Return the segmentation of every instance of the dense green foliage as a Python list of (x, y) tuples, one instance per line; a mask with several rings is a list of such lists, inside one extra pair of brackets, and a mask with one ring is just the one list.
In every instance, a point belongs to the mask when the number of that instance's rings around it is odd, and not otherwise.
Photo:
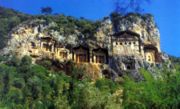
[(19, 12), (13, 11), (15, 10), (8, 9), (1, 7), (0, 8), (0, 49), (4, 47), (6, 44), (9, 37), (8, 38), (8, 34), (11, 30), (13, 28), (22, 22), (29, 19), (31, 17), (28, 15), (26, 15)]
[(94, 22), (83, 18), (78, 19), (70, 16), (58, 15), (42, 15), (38, 16), (33, 16), (36, 18), (42, 19), (46, 20), (47, 23), (55, 22), (57, 24), (56, 26), (52, 28), (48, 28), (50, 31), (51, 29), (54, 30), (59, 31), (62, 35), (67, 36), (73, 34), (77, 34), (77, 32), (78, 30), (81, 34), (87, 38), (92, 37), (96, 31), (98, 27), (100, 24), (100, 22), (98, 21)]
[[(79, 80), (77, 75), (80, 74), (76, 71), (81, 71), (77, 68), (73, 68), (73, 73), (72, 77), (67, 76), (62, 72), (57, 72), (49, 71), (45, 68), (39, 65), (31, 64), (31, 57), (26, 56), (19, 60), (14, 57), (7, 62), (1, 61), (0, 68), (0, 108), (7, 109), (66, 109), (70, 108), (75, 109), (111, 109), (115, 107), (121, 107), (121, 96), (119, 95), (115, 96), (114, 94), (120, 87), (120, 85), (110, 80), (106, 79), (97, 80), (95, 83), (87, 78), (82, 79), (84, 80)], [(1, 60), (6, 60), (5, 58)]]
[(175, 72), (177, 73), (167, 72), (163, 72), (168, 74), (168, 77), (165, 73), (163, 79), (153, 79), (152, 75), (150, 75), (150, 73), (144, 70), (140, 71), (142, 72), (145, 78), (145, 81), (143, 81), (136, 83), (132, 80), (131, 79), (127, 79), (124, 85), (125, 92), (124, 95), (124, 105), (125, 109), (167, 109), (179, 109), (180, 107), (180, 95), (179, 91), (180, 79), (180, 71)]
[(177, 65), (177, 64), (180, 65), (180, 58), (174, 56), (170, 56), (170, 60)]
[(164, 67), (160, 70), (164, 73), (161, 79), (154, 79), (152, 75), (147, 70), (141, 69), (140, 71), (144, 77), (143, 81), (136, 82), (129, 77), (124, 77), (124, 81), (118, 82), (103, 78), (95, 81), (93, 81), (86, 77), (79, 79), (79, 75), (83, 76), (84, 72), (83, 70), (76, 67), (72, 67), (72, 75), (70, 76), (65, 75), (63, 72), (56, 72), (50, 71), (43, 67), (35, 64), (31, 64), (31, 57), (25, 56), (20, 61), (17, 57), (13, 57), (9, 60), (1, 56), (0, 73), (0, 108), (7, 109), (123, 109), (121, 108), (128, 109), (178, 109), (180, 106), (180, 95), (179, 91), (180, 81), (180, 70), (177, 69), (176, 71), (168, 70)]

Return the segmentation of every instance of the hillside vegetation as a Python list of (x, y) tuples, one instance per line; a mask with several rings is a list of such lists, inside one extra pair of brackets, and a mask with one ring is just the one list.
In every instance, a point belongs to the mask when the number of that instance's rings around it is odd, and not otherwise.
[(18, 12), (10, 9), (5, 9), (7, 8), (0, 7), (0, 49), (2, 49), (6, 44), (9, 37), (8, 38), (8, 34), (11, 30), (13, 28), (22, 22), (30, 18), (31, 18), (31, 16), (21, 13)]
[(78, 19), (70, 16), (58, 15), (33, 15), (35, 16), (25, 14), (15, 11), (11, 9), (7, 9), (3, 7), (0, 7), (0, 44), (0, 49), (1, 49), (6, 46), (8, 39), (10, 38), (8, 34), (10, 33), (12, 29), (19, 25), (21, 23), (25, 21), (36, 19), (41, 19), (45, 20), (47, 24), (53, 22), (59, 24), (54, 27), (50, 29), (53, 29), (55, 32), (56, 30), (58, 31), (64, 36), (66, 36), (75, 33), (75, 31), (78, 31), (87, 38), (92, 36), (92, 34), (94, 34), (97, 28), (100, 24), (100, 22), (98, 21), (94, 22), (89, 20), (87, 20), (83, 18)]
[[(143, 69), (140, 71), (144, 77), (144, 81), (136, 82), (129, 77), (118, 78), (117, 80), (113, 81), (109, 79), (104, 78), (94, 81), (89, 79), (88, 77), (82, 69), (74, 66), (71, 71), (69, 76), (65, 75), (63, 71), (56, 72), (48, 70), (45, 67), (31, 63), (31, 57), (25, 56), (20, 60), (14, 57), (7, 61), (5, 57), (1, 57), (0, 72), (0, 108), (5, 109), (123, 109), (121, 108), (130, 109), (168, 109), (172, 108), (174, 109), (178, 109), (180, 105), (180, 95), (179, 91), (180, 79), (180, 67), (178, 66), (176, 71), (168, 70), (165, 66), (162, 70), (164, 76), (160, 79), (154, 79), (151, 74), (147, 71)], [(79, 75), (83, 76), (80, 80)]]
[[(14, 56), (12, 57), (8, 57), (0, 56), (0, 109), (179, 109), (180, 107), (180, 63), (179, 58), (172, 57), (172, 63), (175, 64), (173, 69), (169, 69), (165, 62), (161, 69), (155, 68), (155, 72), (162, 74), (161, 77), (155, 78), (151, 74), (151, 73), (144, 69), (139, 69), (144, 78), (142, 81), (135, 81), (129, 76), (120, 77), (115, 80), (108, 79), (104, 77), (100, 79), (96, 80), (91, 80), (83, 68), (74, 66), (73, 62), (70, 67), (69, 72), (57, 71), (52, 71), (50, 67), (52, 67), (50, 62), (48, 60), (40, 65), (36, 64), (32, 64), (32, 59), (28, 56), (24, 56), (21, 60)], [(37, 18), (41, 19), (42, 18), (48, 22), (55, 21), (58, 25), (54, 29), (62, 30), (62, 34), (67, 35), (74, 32), (75, 28), (87, 37), (91, 37), (91, 34), (93, 34), (99, 25), (99, 22), (94, 22), (86, 20), (82, 18), (78, 19), (71, 17), (67, 17), (62, 15), (36, 16), (30, 16), (11, 10), (0, 7), (0, 48), (2, 48), (6, 45), (8, 38), (8, 34), (12, 28), (16, 27), (20, 23), (29, 19)], [(70, 75), (65, 75), (68, 73)]]

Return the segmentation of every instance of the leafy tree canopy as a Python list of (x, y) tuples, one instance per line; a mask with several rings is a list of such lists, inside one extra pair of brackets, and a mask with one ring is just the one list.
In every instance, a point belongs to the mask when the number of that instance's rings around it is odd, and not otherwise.
[(47, 15), (52, 13), (53, 11), (53, 9), (52, 8), (48, 6), (49, 7), (43, 7), (41, 8), (41, 12), (42, 14), (46, 14)]

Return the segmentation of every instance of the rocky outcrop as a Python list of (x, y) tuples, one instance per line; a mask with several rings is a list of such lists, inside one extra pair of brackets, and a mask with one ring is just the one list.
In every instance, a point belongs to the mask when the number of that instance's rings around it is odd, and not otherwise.
[(140, 57), (139, 59), (132, 56), (113, 56), (115, 57), (111, 57), (110, 68), (112, 68), (112, 70), (113, 70), (120, 76), (128, 74), (135, 78), (137, 80), (141, 80), (142, 78), (142, 76), (136, 71), (140, 70), (138, 69), (144, 67), (144, 62)]
[[(110, 38), (111, 35), (117, 32), (126, 31), (130, 30), (138, 34), (139, 34), (141, 42), (144, 44), (154, 45), (158, 50), (159, 53), (160, 51), (160, 36), (159, 31), (156, 25), (152, 16), (148, 14), (144, 15), (134, 14), (130, 14), (123, 16), (119, 15), (114, 17), (104, 19), (101, 23), (100, 27), (98, 27), (97, 32), (91, 37), (87, 38), (86, 39), (84, 34), (83, 34), (75, 28), (74, 27), (74, 32), (72, 34), (64, 35), (62, 31), (63, 26), (60, 30), (57, 29), (53, 29), (57, 27), (57, 22), (47, 22), (46, 20), (40, 19), (36, 19), (27, 21), (21, 24), (17, 27), (12, 30), (9, 35), (11, 37), (6, 47), (1, 52), (1, 54), (7, 55), (16, 55), (20, 57), (24, 56), (25, 55), (30, 55), (32, 46), (34, 44), (39, 44), (39, 39), (45, 37), (50, 37), (58, 42), (64, 47), (71, 47), (69, 48), (75, 47), (79, 45), (87, 45), (91, 48), (90, 49), (98, 47), (105, 48), (111, 49)], [(137, 72), (139, 68), (144, 67), (146, 62), (143, 60), (141, 56), (113, 56), (108, 58), (110, 59), (109, 63), (109, 67), (103, 68), (96, 68), (99, 72), (103, 73), (104, 72), (108, 73), (107, 72), (111, 73), (111, 75), (114, 79), (118, 74), (119, 76), (124, 75), (125, 71), (127, 72), (128, 71), (134, 78), (138, 79), (142, 79), (141, 75)], [(38, 57), (42, 57), (47, 54), (43, 52), (38, 52)], [(89, 67), (92, 68), (93, 66)], [(48, 54), (47, 57), (49, 56)]]
[(160, 36), (159, 29), (158, 29), (156, 24), (152, 15), (148, 14), (143, 15), (132, 13), (124, 16), (118, 15), (111, 18), (112, 19), (108, 18), (104, 19), (104, 20), (101, 25), (101, 26), (98, 30), (97, 35), (96, 33), (97, 40), (106, 42), (108, 38), (106, 37), (110, 34), (112, 34), (116, 32), (124, 31), (129, 30), (139, 34), (142, 41), (146, 44), (151, 44), (155, 45), (158, 49), (160, 52)]
[(1, 52), (1, 54), (8, 55), (6, 54), (16, 55), (21, 56), (19, 57), (26, 55), (30, 55), (29, 51), (28, 51), (31, 47), (31, 43), (37, 44), (40, 38), (45, 37), (50, 37), (54, 39), (60, 43), (65, 46), (75, 46), (79, 44), (80, 42), (78, 38), (80, 32), (76, 31), (76, 34), (72, 34), (67, 36), (65, 36), (58, 31), (51, 29), (56, 26), (56, 23), (54, 22), (48, 23), (44, 20), (40, 19), (36, 19), (34, 20), (29, 20), (25, 22), (24, 22), (12, 30), (9, 34), (10, 39), (9, 40), (7, 45)]

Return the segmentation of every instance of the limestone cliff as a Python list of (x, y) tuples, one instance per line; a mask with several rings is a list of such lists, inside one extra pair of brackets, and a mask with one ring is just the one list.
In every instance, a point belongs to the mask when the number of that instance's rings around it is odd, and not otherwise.
[[(137, 71), (137, 69), (145, 66), (146, 60), (148, 60), (147, 56), (154, 55), (154, 58), (160, 58), (160, 52), (161, 54), (160, 45), (160, 36), (159, 31), (156, 25), (152, 16), (148, 14), (143, 15), (135, 14), (129, 14), (124, 16), (119, 15), (108, 17), (101, 21), (97, 28), (95, 32), (92, 32), (92, 28), (90, 32), (90, 24), (85, 24), (84, 21), (74, 22), (71, 17), (70, 21), (76, 25), (69, 24), (68, 26), (62, 21), (67, 27), (65, 32), (65, 27), (60, 24), (56, 21), (48, 21), (48, 23), (46, 19), (42, 19), (37, 18), (24, 22), (12, 30), (9, 34), (10, 38), (7, 45), (1, 52), (1, 54), (8, 55), (15, 55), (21, 57), (25, 55), (29, 55), (33, 57), (34, 61), (46, 57), (51, 59), (55, 58), (61, 60), (69, 53), (67, 57), (70, 60), (74, 58), (74, 54), (72, 54), (72, 48), (81, 45), (87, 47), (92, 51), (88, 51), (89, 57), (93, 59), (88, 59), (90, 63), (95, 59), (92, 55), (93, 49), (98, 50), (102, 48), (108, 50), (108, 62), (108, 66), (103, 68), (103, 67), (99, 68), (99, 72), (103, 73), (105, 71), (110, 73), (113, 78), (118, 75), (123, 75), (125, 70), (130, 70), (131, 74), (136, 78), (141, 78)], [(119, 32), (123, 32), (124, 31), (131, 31), (139, 36), (136, 52), (139, 52), (134, 56), (120, 56), (122, 55), (117, 56), (113, 55), (111, 46), (115, 43), (112, 43), (112, 35)], [(46, 48), (42, 50), (42, 38), (51, 38), (51, 42), (47, 42)], [(148, 51), (144, 51), (146, 45), (150, 45), (158, 49), (154, 52)], [(136, 42), (128, 42), (128, 44), (136, 44)], [(88, 27), (89, 29), (86, 29), (82, 31), (83, 27)], [(126, 45), (122, 46), (126, 51), (127, 47)], [(61, 54), (59, 50), (67, 51)], [(95, 60), (99, 62), (104, 62), (104, 60)], [(153, 60), (153, 63), (157, 63), (155, 59)], [(49, 46), (53, 44), (57, 46)], [(55, 49), (54, 47), (61, 47)], [(131, 51), (135, 50), (134, 47)], [(118, 46), (121, 45), (121, 41)], [(159, 59), (157, 62), (160, 63)], [(126, 41), (122, 43), (126, 43)]]
[(142, 15), (138, 14), (131, 13), (124, 16), (121, 15), (111, 16), (111, 18), (106, 18), (102, 21), (101, 26), (98, 30), (97, 35), (96, 33), (97, 40), (105, 42), (107, 41), (109, 34), (114, 34), (112, 33), (123, 31), (130, 30), (139, 34), (142, 41), (146, 44), (150, 44), (155, 45), (158, 49), (158, 51), (161, 51), (160, 46), (160, 35), (159, 30), (152, 15), (148, 14), (146, 14)]
[[(159, 45), (160, 36), (159, 31), (156, 25), (152, 16), (148, 14), (143, 15), (135, 14), (130, 14), (123, 16), (119, 15), (114, 18), (105, 18), (105, 19), (101, 21), (101, 24), (97, 31), (94, 35), (97, 41), (102, 43), (107, 44), (109, 39), (109, 35), (114, 33), (118, 31), (121, 31), (130, 30), (140, 34), (141, 39), (144, 43), (156, 45), (159, 51), (160, 51), (160, 43)], [(74, 34), (72, 34), (65, 36), (61, 32), (63, 27), (58, 30), (52, 29), (56, 27), (57, 23), (55, 22), (48, 22), (48, 24), (45, 20), (41, 19), (36, 19), (34, 20), (30, 20), (23, 23), (18, 26), (11, 31), (9, 35), (11, 38), (8, 43), (8, 45), (9, 46), (5, 47), (10, 49), (6, 49), (8, 53), (8, 50), (18, 48), (18, 46), (21, 46), (21, 44), (28, 42), (32, 40), (35, 40), (35, 38), (42, 37), (50, 36), (54, 38), (60, 42), (66, 45), (71, 44), (69, 45), (74, 45), (74, 46), (82, 42), (80, 40), (84, 35), (74, 28), (75, 30)]]
[[(46, 21), (42, 19), (35, 19), (33, 20), (29, 20), (25, 22), (24, 22), (12, 30), (9, 34), (10, 39), (9, 40), (7, 45), (2, 51), (1, 50), (2, 54), (11, 54), (16, 55), (22, 57), (20, 56), (26, 55), (30, 55), (29, 50), (31, 47), (32, 46), (31, 43), (33, 43), (37, 44), (40, 38), (45, 37), (51, 37), (53, 38), (64, 45), (64, 46), (68, 45), (72, 46), (76, 46), (78, 44), (79, 40), (78, 39), (78, 35), (80, 34), (77, 30), (76, 33), (66, 36), (62, 35), (59, 31), (51, 29), (56, 26), (56, 23), (54, 22), (46, 23)], [(39, 54), (42, 55), (44, 54)]]

